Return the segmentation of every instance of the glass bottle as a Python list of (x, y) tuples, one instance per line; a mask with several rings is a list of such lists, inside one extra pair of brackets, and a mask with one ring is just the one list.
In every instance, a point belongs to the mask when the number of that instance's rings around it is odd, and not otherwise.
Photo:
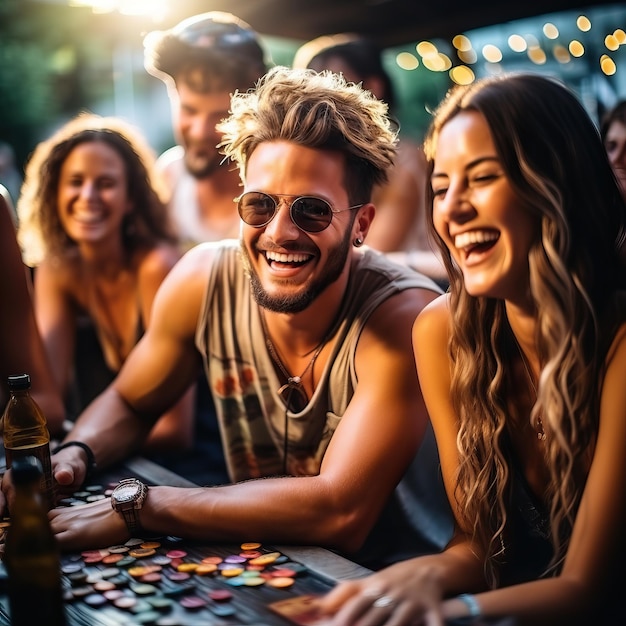
[(13, 459), (12, 480), (15, 490), (15, 498), (10, 509), (10, 526), (7, 532), (4, 561), (8, 575), (9, 608), (12, 626), (32, 626), (36, 625), (65, 626), (66, 620), (62, 592), (59, 548), (50, 526), (46, 509), (43, 505), (39, 485), (42, 474), (41, 464), (36, 457), (28, 456)]
[(10, 395), (3, 417), (3, 435), (7, 469), (11, 467), (16, 459), (28, 456), (34, 456), (39, 459), (43, 472), (40, 483), (40, 487), (44, 504), (48, 510), (54, 507), (54, 485), (52, 476), (50, 454), (50, 437), (45, 416), (30, 394), (31, 381), (28, 374), (8, 376), (8, 384)]

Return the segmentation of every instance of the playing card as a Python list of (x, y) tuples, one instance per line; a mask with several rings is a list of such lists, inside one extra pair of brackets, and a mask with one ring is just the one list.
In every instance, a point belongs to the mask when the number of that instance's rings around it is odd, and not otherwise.
[(330, 617), (321, 615), (315, 603), (318, 597), (314, 595), (303, 595), (271, 603), (267, 606), (275, 612), (292, 623), (298, 626), (325, 626), (330, 624)]

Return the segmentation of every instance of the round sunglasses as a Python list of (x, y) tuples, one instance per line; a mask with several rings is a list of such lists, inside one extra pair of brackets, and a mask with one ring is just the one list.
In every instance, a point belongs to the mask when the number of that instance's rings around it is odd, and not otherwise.
[[(302, 196), (294, 199), (289, 205), (290, 217), (293, 223), (304, 232), (313, 233), (321, 232), (329, 226), (334, 214), (363, 207), (364, 203), (352, 206), (345, 209), (333, 209), (329, 202), (321, 198), (310, 196)], [(253, 227), (258, 228), (265, 226), (272, 220), (278, 209), (280, 198), (290, 198), (294, 196), (283, 194), (275, 194), (271, 195), (263, 192), (251, 191), (243, 194), (237, 199), (238, 211), (241, 218), (245, 223)]]

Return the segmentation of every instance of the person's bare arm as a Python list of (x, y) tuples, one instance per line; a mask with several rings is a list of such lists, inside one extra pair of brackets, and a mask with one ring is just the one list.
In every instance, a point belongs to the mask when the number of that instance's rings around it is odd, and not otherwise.
[[(395, 616), (405, 609), (416, 616), (424, 614), (429, 616), (430, 624), (440, 623), (441, 617), (440, 603), (446, 593), (480, 589), (485, 586), (480, 561), (467, 535), (460, 530), (457, 523), (455, 535), (443, 553), (410, 559), (393, 565), (365, 578), (340, 584), (321, 601), (320, 606), (325, 613), (334, 614), (333, 624), (343, 625), (355, 623), (369, 611), (378, 611), (372, 605), (377, 596), (387, 595), (394, 599)], [(418, 368), (420, 384), (436, 436), (446, 491), (454, 511), (454, 477), (458, 463), (456, 444), (456, 422), (449, 401), (450, 369), (447, 349), (448, 319), (446, 296), (441, 296), (418, 316), (413, 327), (413, 348)]]
[(53, 374), (57, 386), (65, 399), (70, 388), (73, 371), (76, 337), (76, 311), (70, 292), (67, 287), (74, 279), (67, 267), (44, 260), (35, 270), (34, 281), (34, 305), (37, 324), (50, 362), (53, 366)]
[[(195, 383), (189, 389), (174, 406), (160, 417), (150, 432), (142, 450), (147, 451), (167, 451), (184, 450), (190, 448), (192, 444), (194, 421), (194, 415)], [(150, 252), (142, 261), (139, 276), (140, 301), (142, 305), (141, 313), (144, 329), (149, 327), (154, 299), (161, 284), (176, 263), (180, 258), (180, 253), (176, 247), (163, 245)]]
[[(181, 536), (212, 541), (237, 540), (252, 535), (262, 541), (301, 542), (303, 537), (310, 543), (351, 551), (359, 548), (385, 503), (416, 451), (425, 429), (427, 417), (419, 389), (410, 340), (412, 322), (420, 309), (437, 294), (423, 290), (408, 290), (389, 299), (374, 312), (362, 334), (356, 354), (356, 366), (359, 381), (354, 395), (327, 450), (318, 476), (269, 478), (213, 488), (181, 489), (166, 487), (152, 488), (141, 514), (141, 521), (147, 531), (159, 534), (176, 530)], [(80, 524), (91, 534), (98, 521), (109, 539), (122, 540), (126, 531), (117, 519), (112, 519), (105, 507), (94, 507), (88, 512), (94, 517), (78, 519), (70, 510), (71, 523), (52, 522), (63, 546), (74, 547), (87, 544), (75, 527)]]
[[(626, 557), (626, 542), (623, 531), (626, 518), (626, 392), (623, 382), (623, 373), (626, 369), (626, 326), (616, 341), (603, 386), (599, 435), (592, 465), (578, 513), (562, 573), (557, 576), (476, 594), (476, 598), (484, 617), (514, 616), (517, 624), (593, 624), (610, 591), (615, 601), (621, 591), (623, 563)], [(351, 624), (372, 609), (372, 591), (393, 598), (395, 616), (401, 611), (413, 619), (427, 618), (426, 624), (441, 624), (443, 619), (469, 616), (467, 606), (453, 596), (441, 603), (446, 596), (485, 589), (480, 552), (471, 542), (469, 533), (458, 529), (453, 540), (442, 554), (416, 558), (396, 564), (361, 580), (341, 584), (322, 601), (322, 608), (331, 613), (336, 613), (333, 624)], [(420, 380), (437, 439), (446, 489), (454, 511), (454, 474), (458, 463), (455, 439), (455, 421), (449, 398), (449, 362), (443, 339), (445, 332), (447, 297), (443, 296), (419, 316), (414, 327), (414, 344)]]
[(0, 333), (2, 333), (0, 360), (1, 399), (6, 400), (6, 379), (11, 374), (27, 373), (31, 375), (32, 395), (43, 411), (48, 423), (48, 427), (52, 435), (60, 434), (65, 417), (64, 407), (60, 391), (55, 384), (34, 315), (29, 270), (24, 266), (16, 238), (15, 228), (12, 217), (2, 195), (0, 195), (0, 275)]
[[(194, 255), (190, 254), (173, 268), (162, 283), (153, 304), (149, 328), (129, 356), (111, 385), (84, 410), (65, 440), (85, 442), (93, 451), (98, 465), (105, 466), (125, 458), (141, 446), (158, 417), (172, 408), (195, 380), (199, 365), (199, 356), (194, 344), (195, 329), (210, 267), (210, 253), (201, 252)], [(53, 456), (54, 473), (59, 484), (68, 488), (81, 484), (86, 469), (84, 452), (79, 447), (69, 447)]]
[(626, 539), (624, 535), (626, 524), (626, 390), (623, 374), (626, 370), (626, 327), (624, 325), (614, 343), (602, 389), (599, 432), (592, 464), (574, 526), (562, 572), (557, 576), (493, 591), (476, 596), (485, 616), (514, 615), (518, 624), (594, 624), (610, 593), (614, 604), (623, 594), (623, 570), (626, 559)]

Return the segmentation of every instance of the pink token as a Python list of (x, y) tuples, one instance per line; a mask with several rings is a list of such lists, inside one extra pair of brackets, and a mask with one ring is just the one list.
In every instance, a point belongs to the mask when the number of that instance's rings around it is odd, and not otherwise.
[(207, 605), (207, 601), (197, 596), (190, 596), (185, 596), (180, 599), (179, 602), (181, 606), (187, 609), (199, 609)]
[(230, 591), (222, 589), (212, 589), (208, 594), (211, 599), (216, 602), (223, 602), (228, 601), (232, 599), (233, 595)]
[(187, 552), (183, 550), (172, 549), (174, 550), (167, 551), (166, 556), (172, 559), (181, 559), (187, 556)]

